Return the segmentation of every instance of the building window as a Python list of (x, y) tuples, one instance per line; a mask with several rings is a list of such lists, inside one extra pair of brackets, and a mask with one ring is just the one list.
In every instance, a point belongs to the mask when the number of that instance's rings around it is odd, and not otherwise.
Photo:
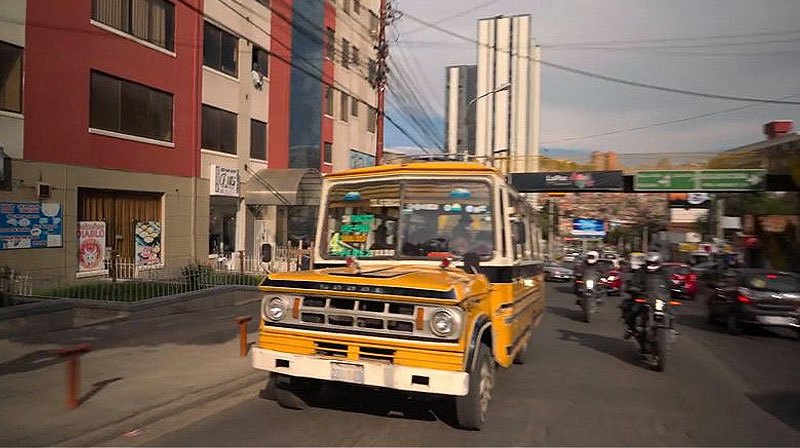
[(92, 0), (92, 19), (168, 50), (174, 50), (174, 4), (165, 0)]
[(237, 138), (237, 118), (236, 114), (217, 108), (203, 104), (202, 109), (202, 148), (232, 154), (236, 154)]
[(325, 112), (324, 110), (325, 115), (333, 116), (334, 113), (333, 109), (334, 109), (333, 87), (326, 85), (325, 88)]
[(263, 5), (264, 6), (269, 8), (270, 6), (270, 0), (256, 0), (257, 2), (258, 3)]
[(349, 67), (350, 59), (350, 44), (348, 40), (344, 39), (342, 39), (342, 54), (341, 61), (342, 65), (345, 69)]
[(343, 0), (343, 11), (348, 14), (350, 13), (350, 0)]
[(266, 156), (267, 152), (267, 124), (263, 122), (253, 119), (251, 119), (250, 150), (250, 156), (252, 159), (267, 160)]
[(372, 59), (368, 59), (367, 70), (368, 68), (367, 75), (367, 79), (370, 84), (374, 86), (376, 81), (376, 62)]
[(204, 44), (203, 63), (204, 65), (232, 76), (237, 77), (238, 75), (237, 63), (238, 59), (238, 38), (235, 36), (205, 21), (204, 36)]
[(335, 31), (331, 28), (326, 28), (326, 53), (325, 57), (330, 60), (334, 60), (335, 48)]
[(22, 84), (23, 77), (22, 60), (23, 48), (0, 41), (0, 110), (22, 113), (22, 95), (23, 91)]
[(352, 56), (352, 63), (357, 66), (360, 64), (359, 50), (354, 44), (351, 48)]
[(372, 11), (369, 11), (370, 16), (369, 19), (369, 28), (371, 33), (376, 34), (378, 33), (379, 29), (379, 19), (377, 15)]
[(325, 142), (323, 146), (323, 162), (326, 164), (332, 164), (332, 144), (329, 142)]
[(269, 53), (265, 50), (261, 48), (254, 45), (252, 55), (252, 69), (258, 72), (264, 77), (268, 77), (269, 72)]
[(232, 197), (216, 196), (212, 195), (209, 199), (209, 255), (229, 256), (235, 251), (236, 231), (236, 219), (239, 208), (239, 199)]
[(359, 15), (361, 12), (361, 4), (360, 0), (354, 0), (353, 3), (353, 12), (357, 15)]
[(359, 102), (354, 96), (351, 101), (351, 112), (352, 116), (357, 117), (359, 113)]
[(367, 128), (368, 132), (374, 133), (376, 130), (377, 110), (369, 106), (368, 107)]
[(340, 120), (347, 122), (349, 117), (349, 96), (342, 92), (340, 98)]
[(90, 81), (90, 128), (111, 131), (163, 141), (172, 142), (173, 138), (173, 95), (144, 85), (124, 80), (98, 72), (92, 70)]

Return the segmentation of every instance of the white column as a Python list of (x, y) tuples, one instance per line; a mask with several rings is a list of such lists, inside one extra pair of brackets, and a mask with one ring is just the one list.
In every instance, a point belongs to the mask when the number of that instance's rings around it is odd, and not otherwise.
[(455, 154), (457, 149), (457, 145), (459, 122), (459, 112), (458, 108), (459, 100), (459, 68), (455, 67), (449, 67), (447, 71), (448, 84), (447, 99), (447, 135), (448, 153)]
[(539, 61), (541, 57), (541, 47), (536, 45), (533, 50), (532, 74), (531, 75), (532, 80), (531, 111), (529, 136), (528, 157), (532, 162), (528, 165), (530, 170), (535, 171), (539, 171), (540, 138), (541, 106), (540, 102), (541, 92), (541, 65)]

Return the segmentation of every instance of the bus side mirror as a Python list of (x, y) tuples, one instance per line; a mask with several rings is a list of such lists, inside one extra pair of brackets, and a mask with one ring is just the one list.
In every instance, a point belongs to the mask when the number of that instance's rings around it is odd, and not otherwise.
[(261, 246), (261, 262), (263, 262), (268, 263), (272, 261), (272, 245), (268, 243), (262, 243)]

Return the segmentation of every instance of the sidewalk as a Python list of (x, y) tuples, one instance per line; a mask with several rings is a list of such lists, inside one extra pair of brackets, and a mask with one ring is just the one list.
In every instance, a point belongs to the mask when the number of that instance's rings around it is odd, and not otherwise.
[[(266, 375), (252, 370), (249, 357), (239, 357), (238, 329), (234, 318), (241, 315), (254, 316), (248, 327), (250, 343), (255, 341), (259, 311), (259, 292), (232, 292), (238, 305), (195, 312), (96, 325), (36, 335), (0, 339), (0, 408), (3, 412), (0, 428), (0, 446), (17, 446), (98, 443), (134, 429), (135, 417), (144, 414), (157, 419), (159, 414), (177, 412), (181, 406), (188, 407), (195, 401), (267, 379)], [(65, 365), (55, 354), (56, 349), (80, 343), (91, 344), (93, 351), (81, 357), (80, 373), (82, 405), (69, 412), (65, 406)], [(90, 433), (90, 438), (75, 439)]]

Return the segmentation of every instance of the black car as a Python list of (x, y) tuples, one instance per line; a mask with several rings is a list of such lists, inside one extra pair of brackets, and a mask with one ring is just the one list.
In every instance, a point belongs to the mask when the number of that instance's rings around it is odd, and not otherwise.
[(717, 282), (714, 290), (708, 298), (708, 322), (714, 322), (721, 319), (725, 322), (730, 333), (739, 334), (744, 326), (782, 327), (793, 329), (800, 335), (800, 276), (794, 273), (782, 272), (760, 269), (734, 269), (724, 273)]

